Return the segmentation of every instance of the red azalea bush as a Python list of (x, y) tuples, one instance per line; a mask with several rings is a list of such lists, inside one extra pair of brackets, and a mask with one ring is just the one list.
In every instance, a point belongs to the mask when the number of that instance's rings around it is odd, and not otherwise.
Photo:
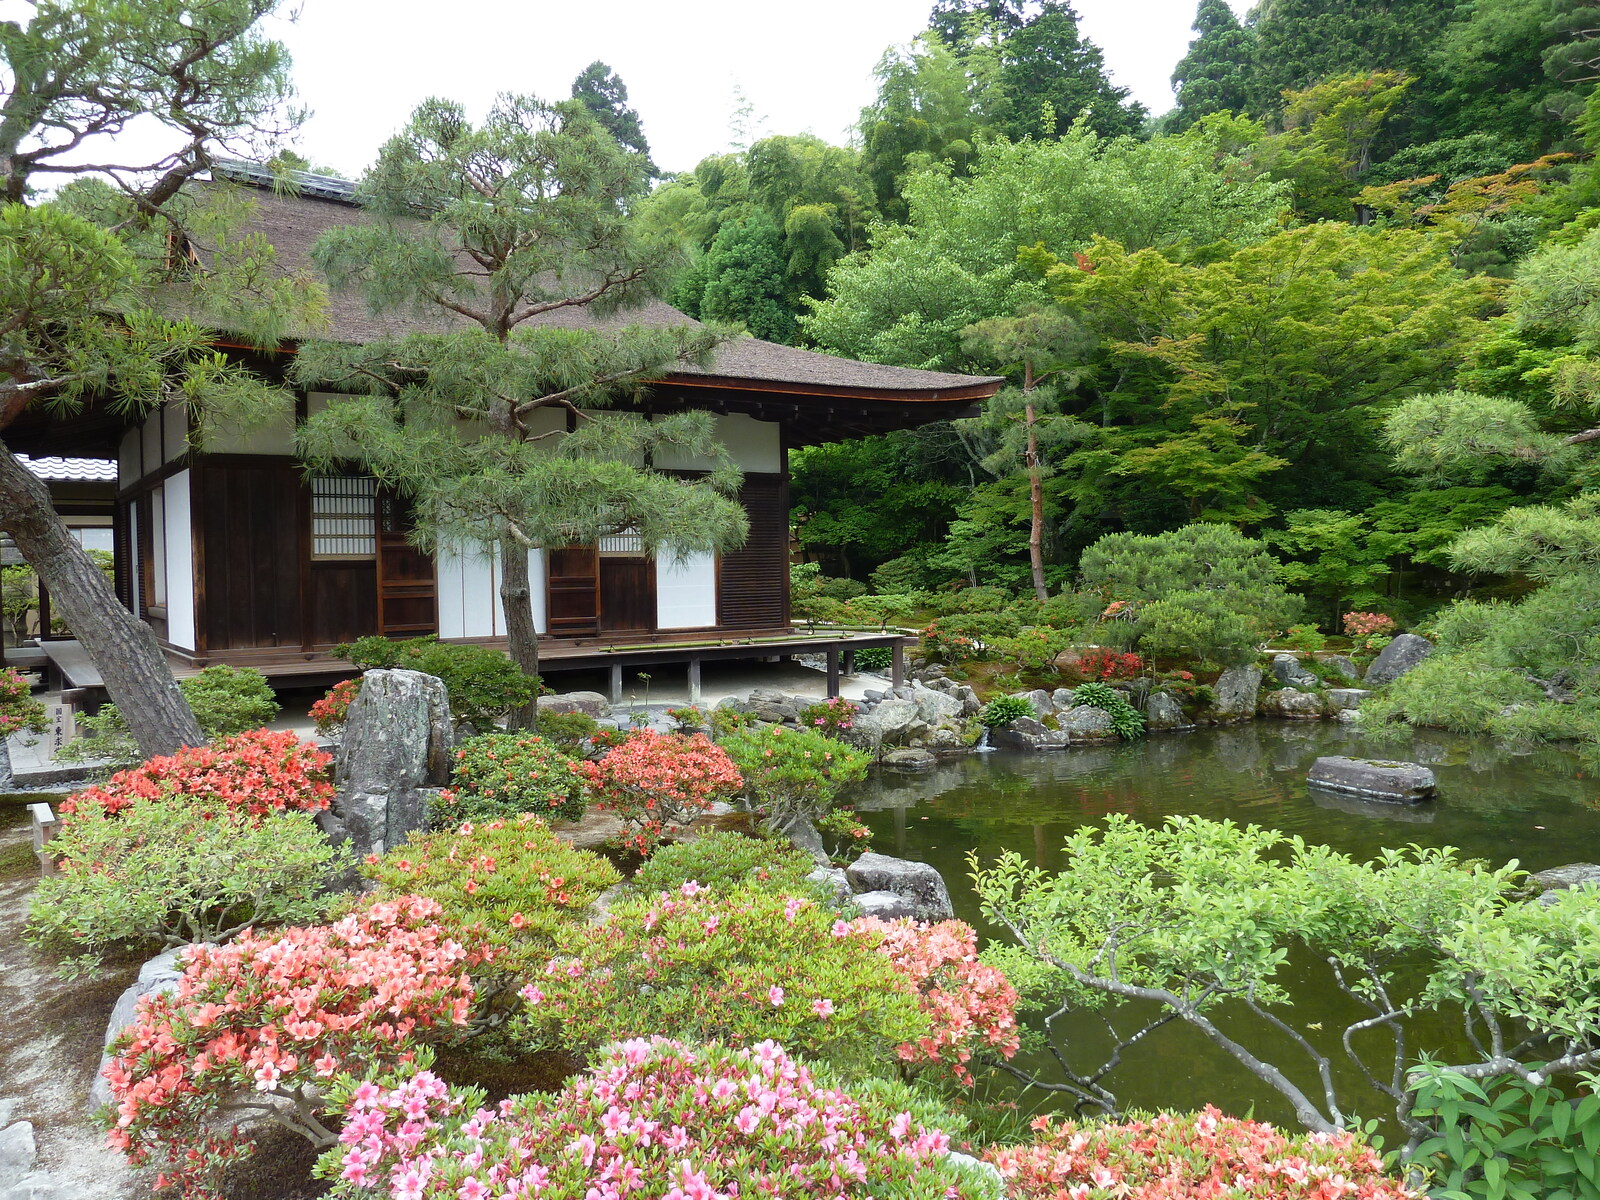
[(1106, 681), (1117, 679), (1133, 679), (1139, 675), (1145, 664), (1140, 655), (1132, 652), (1120, 652), (1106, 648), (1096, 648), (1079, 653), (1076, 664), (1077, 670), (1085, 680)]
[(357, 677), (338, 682), (320, 699), (311, 706), (309, 714), (314, 721), (318, 734), (325, 737), (344, 726), (348, 718), (349, 710), (361, 689), (361, 679)]
[(512, 1097), (489, 1111), (477, 1089), (452, 1089), (427, 1071), (395, 1084), (365, 1082), (340, 1094), (348, 1113), (338, 1148), (322, 1156), (318, 1174), (336, 1180), (332, 1195), (357, 1200), (500, 1200), (505, 1197), (539, 1197), (543, 1200), (598, 1200), (633, 1195), (671, 1200), (724, 1200), (728, 1197), (836, 1198), (868, 1195), (889, 1200), (940, 1200), (959, 1193), (957, 1177), (945, 1160), (950, 1138), (872, 1095), (859, 1098), (824, 1085), (770, 1040), (747, 1050), (685, 1045), (657, 1037), (614, 1045), (592, 1071), (555, 1093)]
[(1359, 648), (1368, 652), (1376, 652), (1396, 631), (1396, 622), (1386, 614), (1356, 611), (1343, 614), (1343, 624), (1346, 634), (1357, 643)]
[(26, 680), (13, 668), (0, 668), (0, 740), (25, 728), (42, 734), (48, 727), (45, 710), (42, 705), (32, 697), (30, 688)]
[(577, 763), (577, 769), (587, 777), (597, 808), (615, 813), (624, 823), (623, 843), (645, 855), (658, 843), (667, 822), (684, 823), (707, 810), (714, 802), (734, 796), (745, 782), (726, 752), (703, 735), (662, 734), (641, 729), (608, 750), (597, 762)]
[(113, 814), (140, 800), (182, 798), (202, 814), (209, 810), (242, 811), (257, 818), (270, 812), (327, 810), (335, 791), (326, 778), (331, 756), (300, 740), (293, 731), (274, 732), (263, 729), (234, 735), (204, 747), (185, 747), (172, 756), (156, 756), (138, 766), (114, 774), (107, 783), (78, 792), (63, 802), (60, 811), (69, 815), (94, 804)]
[(1110, 1196), (1136, 1200), (1206, 1200), (1223, 1195), (1240, 1200), (1412, 1200), (1419, 1195), (1386, 1174), (1378, 1154), (1353, 1133), (1285, 1135), (1269, 1124), (1226, 1117), (1210, 1105), (1198, 1114), (1165, 1114), (1125, 1123), (1065, 1122), (1054, 1126), (1047, 1116), (1033, 1122), (1041, 1136), (1033, 1145), (991, 1148), (985, 1156), (1005, 1177), (1008, 1195), (1021, 1200), (1082, 1200)]
[(435, 925), (441, 909), (434, 901), (410, 896), (372, 905), (329, 926), (284, 929), (264, 934), (249, 931), (224, 947), (190, 946), (177, 992), (141, 998), (134, 1024), (112, 1045), (113, 1061), (105, 1070), (115, 1105), (109, 1141), (139, 1166), (157, 1157), (163, 1169), (158, 1186), (171, 1186), (188, 1200), (211, 1200), (221, 1167), (254, 1151), (252, 1139), (222, 1123), (230, 1113), (258, 1111), (265, 1096), (282, 1103), (276, 1119), (322, 1146), (333, 1143), (316, 1090), (340, 1072), (382, 1069), (410, 1060), (420, 1032), (434, 1026), (466, 1024), (474, 995), (466, 972), (474, 957)]
[(849, 923), (849, 933), (868, 939), (918, 991), (923, 1011), (930, 1019), (930, 1034), (898, 1048), (903, 1061), (946, 1063), (960, 1081), (969, 1085), (974, 1081), (966, 1065), (975, 1051), (987, 1047), (1010, 1059), (1020, 1045), (1016, 1017), (1017, 993), (1000, 970), (978, 962), (976, 932), (968, 925), (954, 919), (931, 924), (905, 919), (890, 921), (865, 916)]

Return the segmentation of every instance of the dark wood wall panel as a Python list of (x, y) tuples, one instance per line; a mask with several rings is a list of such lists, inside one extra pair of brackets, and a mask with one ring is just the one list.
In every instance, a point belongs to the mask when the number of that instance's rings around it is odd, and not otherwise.
[(309, 614), (312, 646), (325, 646), (350, 641), (377, 632), (377, 582), (373, 563), (368, 561), (312, 563), (309, 572)]
[(604, 556), (599, 559), (599, 580), (601, 604), (600, 626), (601, 632), (646, 631), (655, 630), (657, 618), (655, 563), (648, 558)]
[(777, 474), (747, 474), (739, 497), (749, 516), (750, 534), (743, 548), (721, 556), (718, 577), (718, 625), (730, 628), (782, 628), (788, 624), (788, 599), (787, 595), (789, 512), (787, 477)]
[(305, 568), (300, 534), (303, 523), (300, 472), (292, 461), (281, 466), (215, 465), (203, 468), (205, 504), (200, 518), (203, 526), (206, 648), (210, 651), (263, 647), (302, 646), (301, 591)]

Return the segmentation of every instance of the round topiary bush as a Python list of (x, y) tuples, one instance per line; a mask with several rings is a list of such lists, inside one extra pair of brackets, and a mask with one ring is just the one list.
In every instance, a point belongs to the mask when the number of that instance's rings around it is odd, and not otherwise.
[(434, 805), (435, 824), (451, 825), (510, 817), (523, 813), (559, 819), (575, 819), (583, 814), (584, 804), (583, 780), (572, 761), (549, 741), (531, 734), (491, 733), (467, 739), (457, 749), (452, 784)]
[(805, 877), (816, 867), (810, 855), (783, 841), (750, 837), (717, 829), (688, 841), (662, 847), (639, 868), (630, 883), (633, 890), (648, 895), (677, 889), (691, 880), (705, 887), (722, 890), (747, 882), (757, 882), (775, 891), (803, 889)]

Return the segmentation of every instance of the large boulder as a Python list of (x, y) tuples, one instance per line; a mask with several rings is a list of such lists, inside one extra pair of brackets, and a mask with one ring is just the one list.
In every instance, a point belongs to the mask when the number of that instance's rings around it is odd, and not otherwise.
[(564, 713), (581, 713), (597, 720), (610, 716), (612, 711), (608, 699), (598, 692), (584, 690), (538, 697), (537, 704), (539, 712)]
[(832, 907), (841, 908), (852, 900), (852, 891), (844, 870), (840, 868), (820, 865), (806, 876), (806, 881), (814, 886), (825, 897)]
[(876, 917), (882, 920), (893, 920), (915, 916), (915, 909), (910, 899), (893, 892), (884, 890), (861, 893), (853, 896), (852, 900), (860, 909), (863, 916)]
[(1051, 693), (1043, 689), (1035, 689), (1031, 691), (1013, 693), (1011, 698), (1023, 700), (1031, 705), (1037, 717), (1041, 718), (1052, 715), (1056, 710)]
[(1416, 634), (1405, 633), (1397, 636), (1387, 645), (1368, 668), (1364, 680), (1369, 687), (1389, 683), (1412, 670), (1434, 651), (1433, 643)]
[(1361, 672), (1352, 659), (1345, 655), (1333, 654), (1318, 655), (1318, 661), (1335, 671), (1348, 681), (1355, 682), (1361, 680)]
[(1324, 702), (1322, 697), (1314, 692), (1302, 691), (1291, 686), (1263, 693), (1259, 703), (1259, 713), (1264, 716), (1294, 719), (1320, 719), (1324, 711)]
[(947, 887), (939, 872), (929, 864), (868, 852), (846, 868), (846, 875), (852, 887), (861, 892), (887, 891), (906, 898), (913, 906), (913, 915), (920, 921), (937, 921), (951, 919), (954, 915)]
[(876, 756), (884, 741), (884, 726), (875, 709), (858, 713), (849, 727), (841, 730), (837, 736), (849, 745)]
[(963, 712), (963, 701), (955, 696), (917, 684), (913, 686), (913, 697), (912, 702), (916, 705), (919, 717), (930, 726), (936, 726), (948, 718), (959, 718)]
[(1068, 735), (1062, 731), (1049, 729), (1036, 719), (1027, 717), (1018, 717), (1006, 725), (990, 729), (990, 744), (997, 748), (1036, 751), (1064, 749), (1068, 743)]
[(331, 813), (323, 814), (323, 827), (335, 841), (350, 840), (358, 858), (397, 846), (408, 833), (425, 825), (429, 800), (450, 779), (454, 733), (446, 687), (437, 677), (406, 670), (375, 670), (366, 672), (360, 692), (351, 707), (335, 763), (335, 797)]
[(917, 703), (909, 699), (890, 698), (883, 701), (871, 712), (881, 731), (881, 740), (883, 744), (895, 745), (910, 739), (912, 727), (922, 721)]
[(1246, 720), (1254, 716), (1263, 672), (1256, 665), (1239, 665), (1225, 669), (1212, 688), (1214, 697), (1208, 714), (1214, 721), (1223, 722)]
[[(165, 952), (146, 961), (142, 966), (134, 982), (123, 991), (114, 1005), (105, 1030), (103, 1046), (108, 1048), (134, 1020), (138, 1001), (145, 996), (176, 992), (182, 978), (183, 968), (180, 960), (182, 947)], [(88, 1110), (91, 1115), (112, 1099), (110, 1087), (103, 1073), (112, 1061), (108, 1051), (103, 1051), (99, 1065), (89, 1091)]]
[(908, 748), (892, 749), (882, 757), (882, 763), (885, 767), (901, 770), (918, 771), (932, 769), (937, 763), (936, 755), (926, 748)]
[(1370, 690), (1351, 688), (1330, 689), (1327, 693), (1327, 699), (1330, 710), (1337, 712), (1349, 710), (1358, 710), (1362, 704), (1371, 694)]
[(1168, 730), (1184, 727), (1187, 723), (1184, 712), (1178, 701), (1169, 693), (1162, 691), (1155, 691), (1149, 697), (1145, 710), (1146, 729), (1153, 731)]
[(1059, 726), (1070, 742), (1087, 742), (1112, 740), (1117, 737), (1110, 714), (1101, 708), (1089, 705), (1077, 705), (1058, 715)]
[(1280, 653), (1273, 657), (1271, 668), (1273, 675), (1283, 686), (1295, 688), (1302, 691), (1315, 690), (1320, 682), (1317, 676), (1305, 668), (1294, 654)]
[(1529, 876), (1530, 884), (1542, 890), (1538, 900), (1544, 904), (1553, 903), (1562, 892), (1577, 887), (1600, 889), (1600, 864), (1588, 863), (1573, 863), (1534, 873)]
[(1064, 688), (1055, 688), (1050, 694), (1050, 700), (1054, 711), (1064, 711), (1071, 708), (1076, 704), (1074, 689)]
[(1436, 780), (1432, 770), (1419, 764), (1383, 760), (1357, 759), (1344, 756), (1326, 756), (1317, 759), (1308, 773), (1308, 784), (1392, 803), (1415, 803), (1431, 799), (1437, 790)]

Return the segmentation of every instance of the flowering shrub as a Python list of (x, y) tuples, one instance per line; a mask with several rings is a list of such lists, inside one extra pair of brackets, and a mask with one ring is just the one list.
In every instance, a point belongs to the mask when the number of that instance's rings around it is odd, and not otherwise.
[(746, 882), (761, 883), (767, 890), (805, 894), (805, 878), (816, 866), (808, 854), (783, 841), (750, 837), (730, 831), (712, 830), (686, 841), (664, 846), (643, 863), (630, 881), (631, 890), (647, 896), (666, 891), (676, 891), (689, 880), (720, 892)]
[(313, 704), (309, 711), (319, 735), (326, 737), (343, 728), (348, 718), (350, 707), (359, 693), (361, 686), (361, 678), (352, 678), (337, 683), (320, 699)]
[(1385, 614), (1369, 612), (1350, 612), (1343, 615), (1343, 624), (1346, 634), (1357, 643), (1358, 648), (1369, 653), (1376, 652), (1392, 637), (1396, 629), (1395, 620)]
[(404, 896), (350, 915), (330, 926), (245, 933), (225, 947), (190, 946), (177, 992), (141, 998), (134, 1024), (112, 1044), (113, 1062), (104, 1070), (113, 1095), (110, 1141), (137, 1166), (155, 1160), (163, 1167), (158, 1186), (169, 1185), (190, 1200), (214, 1197), (217, 1177), (225, 1163), (253, 1152), (251, 1138), (221, 1123), (237, 1112), (260, 1115), (262, 1096), (281, 1099), (271, 1118), (322, 1146), (334, 1143), (318, 1093), (339, 1072), (380, 1069), (408, 1061), (422, 1030), (466, 1022), (474, 994), (466, 973), (474, 956), (433, 924), (441, 911), (434, 901)]
[(693, 706), (668, 708), (665, 715), (674, 722), (675, 732), (683, 734), (690, 734), (700, 730), (707, 725), (706, 713), (700, 708)]
[(434, 816), (441, 822), (486, 821), (525, 813), (572, 820), (583, 814), (583, 780), (573, 761), (545, 739), (528, 734), (494, 733), (466, 739), (457, 749), (451, 787), (436, 802)]
[(1005, 612), (969, 612), (951, 616), (941, 617), (929, 623), (921, 632), (922, 647), (928, 656), (950, 663), (959, 663), (985, 657), (1001, 639), (1015, 637), (1020, 631), (1020, 621), (1014, 614)]
[(49, 727), (44, 706), (32, 697), (28, 683), (14, 668), (0, 668), (0, 740), (24, 728), (39, 733), (45, 732)]
[(1015, 663), (1020, 671), (1037, 673), (1053, 668), (1058, 656), (1070, 648), (1073, 640), (1072, 633), (1044, 627), (1033, 627), (1021, 631), (1016, 637), (997, 639), (994, 646), (1000, 656)]
[(870, 1073), (876, 1063), (895, 1060), (900, 1044), (919, 1042), (933, 1033), (912, 983), (862, 938), (847, 936), (849, 929), (815, 901), (748, 887), (718, 894), (690, 881), (674, 892), (631, 898), (614, 906), (609, 922), (585, 928), (521, 991), (527, 1007), (513, 1019), (513, 1035), (529, 1050), (556, 1046), (584, 1056), (608, 1042), (668, 1029), (687, 1040), (747, 1045), (772, 1037), (793, 1051), (853, 1073)]
[(338, 1147), (323, 1155), (317, 1174), (335, 1181), (332, 1194), (350, 1200), (497, 1200), (512, 1196), (559, 1200), (636, 1196), (678, 1200), (781, 1196), (796, 1200), (870, 1196), (894, 1200), (938, 1200), (966, 1194), (963, 1177), (945, 1159), (950, 1138), (872, 1095), (856, 1097), (816, 1081), (806, 1067), (769, 1040), (745, 1051), (655, 1038), (614, 1045), (586, 1076), (570, 1081), (558, 1094), (517, 1096), (488, 1111), (481, 1090), (450, 1088), (429, 1072), (337, 1089), (347, 1117)]
[(1018, 1200), (1081, 1200), (1109, 1196), (1140, 1200), (1197, 1200), (1224, 1195), (1241, 1200), (1317, 1200), (1338, 1196), (1354, 1200), (1411, 1200), (1419, 1195), (1384, 1173), (1381, 1157), (1352, 1133), (1287, 1136), (1267, 1124), (1227, 1117), (1209, 1106), (1198, 1114), (1165, 1114), (1121, 1124), (1067, 1121), (1054, 1126), (1047, 1116), (1033, 1122), (1041, 1137), (1029, 1146), (992, 1148), (984, 1155), (1006, 1178), (1008, 1194)]
[(615, 813), (624, 823), (623, 843), (645, 855), (658, 843), (666, 823), (684, 823), (708, 809), (715, 801), (733, 796), (744, 782), (729, 755), (702, 734), (687, 736), (639, 730), (609, 750), (597, 762), (580, 764), (595, 797), (595, 807)]
[(817, 819), (814, 825), (822, 838), (831, 863), (848, 866), (871, 848), (871, 829), (858, 820), (853, 810), (839, 809)]
[(835, 697), (803, 708), (798, 715), (799, 724), (808, 728), (813, 728), (830, 735), (852, 728), (859, 711), (857, 704), (841, 697)]
[(790, 730), (776, 725), (734, 734), (721, 744), (744, 777), (747, 806), (764, 811), (772, 828), (785, 832), (801, 820), (816, 821), (832, 810), (845, 786), (865, 778), (871, 757), (839, 741), (809, 729)]
[(1106, 648), (1093, 648), (1080, 653), (1077, 658), (1076, 669), (1084, 679), (1092, 681), (1107, 681), (1117, 679), (1133, 679), (1139, 675), (1145, 664), (1140, 655), (1130, 652), (1120, 652)]
[(461, 825), (455, 830), (426, 834), (414, 831), (403, 844), (380, 857), (369, 856), (361, 872), (377, 884), (379, 899), (408, 895), (424, 896), (441, 906), (436, 922), (455, 940), (481, 952), (498, 970), (514, 972), (545, 961), (575, 923), (581, 923), (595, 898), (622, 878), (603, 857), (574, 847), (556, 837), (545, 821), (529, 813), (507, 819)]
[(899, 1057), (908, 1063), (933, 1062), (946, 1064), (958, 1080), (969, 1085), (974, 1081), (967, 1065), (975, 1051), (988, 1048), (1009, 1059), (1017, 1052), (1019, 1036), (1015, 1015), (1018, 994), (999, 970), (978, 962), (975, 930), (963, 922), (951, 920), (928, 924), (907, 919), (890, 921), (866, 916), (849, 923), (849, 933), (862, 938), (888, 958), (896, 970), (918, 990), (923, 1011), (930, 1021), (930, 1033), (922, 1039), (898, 1046)]
[(107, 783), (78, 792), (61, 803), (61, 811), (69, 817), (98, 808), (113, 815), (142, 800), (179, 799), (200, 816), (238, 810), (256, 819), (273, 812), (299, 811), (314, 812), (329, 808), (335, 789), (325, 780), (331, 757), (288, 731), (274, 733), (265, 729), (235, 735), (208, 747), (184, 748), (173, 755), (153, 757), (140, 765), (114, 774)]
[(325, 889), (331, 876), (349, 866), (349, 852), (331, 846), (308, 813), (271, 813), (255, 818), (238, 809), (203, 815), (180, 803), (143, 803), (114, 816), (104, 809), (86, 811), (67, 823), (48, 846), (59, 859), (59, 874), (41, 878), (30, 902), (28, 939), (53, 951), (75, 953), (61, 968), (69, 977), (96, 968), (102, 955), (113, 950), (149, 951), (194, 942), (224, 942), (248, 926), (318, 920), (329, 907)]

